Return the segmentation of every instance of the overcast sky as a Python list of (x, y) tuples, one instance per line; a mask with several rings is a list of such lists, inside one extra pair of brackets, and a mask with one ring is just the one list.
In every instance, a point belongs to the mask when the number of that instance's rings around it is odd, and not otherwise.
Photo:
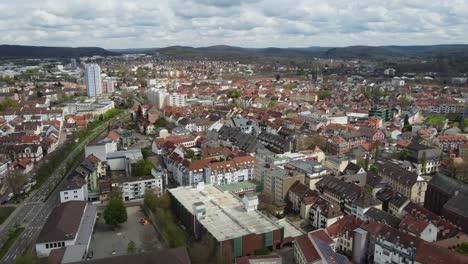
[(0, 44), (46, 45), (61, 46), (98, 46), (106, 48), (127, 48), (160, 47), (175, 45), (192, 46), (229, 45), (247, 47), (299, 47), (322, 46), (375, 45), (402, 45), (456, 43), (468, 43), (468, 0), (407, 0), (403, 1), (351, 0), (331, 1), (315, 0), (119, 0), (0, 0)]

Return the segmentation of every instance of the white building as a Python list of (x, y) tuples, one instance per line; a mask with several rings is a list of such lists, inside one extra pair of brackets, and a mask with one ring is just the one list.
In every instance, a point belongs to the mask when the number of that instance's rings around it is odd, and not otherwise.
[(125, 171), (127, 176), (130, 176), (131, 174), (132, 169), (133, 165), (137, 163), (138, 161), (144, 159), (140, 150), (128, 150), (126, 151), (118, 151), (107, 153), (106, 160), (110, 170), (123, 170)]
[(80, 262), (87, 253), (96, 219), (97, 212), (95, 207), (83, 201), (69, 201), (61, 204), (52, 210), (36, 241), (35, 247), (38, 257), (47, 257), (53, 249), (65, 248), (64, 259), (69, 260), (64, 263), (73, 262)]
[(170, 106), (180, 107), (184, 107), (186, 104), (186, 96), (185, 94), (171, 93), (173, 94), (169, 94), (166, 98), (167, 98), (167, 104)]
[(85, 74), (84, 72), (85, 77), (87, 96), (99, 96), (102, 92), (101, 67), (97, 64), (86, 64), (85, 67)]
[(143, 199), (146, 190), (154, 190), (155, 192), (162, 193), (164, 190), (164, 180), (167, 176), (163, 173), (152, 172), (153, 175), (144, 177), (135, 177), (121, 178), (118, 180), (112, 182), (112, 188), (120, 188), (122, 195), (122, 199), (125, 201), (129, 201), (137, 199)]
[(107, 159), (107, 154), (109, 153), (116, 152), (117, 150), (117, 144), (116, 140), (111, 142), (101, 143), (93, 145), (87, 145), (85, 148), (85, 156), (87, 157), (92, 154), (98, 158), (102, 161), (106, 161)]
[(165, 106), (166, 102), (166, 98), (168, 95), (168, 94), (165, 89), (160, 89), (152, 88), (147, 91), (148, 101), (157, 109), (161, 109)]
[(88, 191), (87, 184), (85, 180), (79, 177), (75, 177), (68, 181), (67, 185), (65, 186), (63, 190), (60, 191), (60, 202), (63, 203), (71, 201), (88, 201)]

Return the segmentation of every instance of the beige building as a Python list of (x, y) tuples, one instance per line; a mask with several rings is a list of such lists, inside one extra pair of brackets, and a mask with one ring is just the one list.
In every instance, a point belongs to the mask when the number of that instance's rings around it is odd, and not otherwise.
[(292, 171), (288, 171), (278, 167), (267, 164), (262, 168), (258, 168), (264, 171), (258, 173), (261, 173), (263, 177), (263, 192), (267, 193), (271, 195), (275, 203), (280, 204), (284, 203), (284, 199), (285, 199), (289, 190), (293, 184), (297, 181), (304, 183), (305, 174)]
[(402, 194), (407, 197), (413, 202), (417, 204), (423, 204), (424, 202), (425, 193), (427, 188), (427, 182), (423, 177), (419, 176), (414, 172), (411, 172), (390, 161), (382, 162), (384, 161), (378, 161), (374, 164), (378, 169), (378, 175), (382, 177), (383, 181), (387, 183), (396, 191)]

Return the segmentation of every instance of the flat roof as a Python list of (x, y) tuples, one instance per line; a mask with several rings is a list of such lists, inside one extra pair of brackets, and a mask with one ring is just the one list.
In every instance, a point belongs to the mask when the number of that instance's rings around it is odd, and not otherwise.
[(206, 213), (205, 218), (199, 221), (211, 235), (219, 241), (223, 241), (244, 236), (250, 234), (261, 234), (280, 229), (281, 227), (257, 210), (247, 212), (244, 208), (242, 201), (236, 196), (228, 191), (224, 192), (212, 185), (204, 185), (203, 190), (197, 190), (197, 188), (189, 186), (176, 188), (167, 190), (194, 216), (193, 205), (200, 202), (205, 205)]
[(250, 181), (243, 181), (241, 182), (233, 183), (229, 184), (225, 184), (218, 187), (223, 191), (237, 191), (243, 189), (247, 189), (256, 188), (256, 184)]
[(284, 228), (284, 237), (286, 238), (288, 237), (295, 238), (305, 234), (302, 230), (295, 226), (295, 225), (285, 218), (284, 218), (276, 221), (276, 223)]

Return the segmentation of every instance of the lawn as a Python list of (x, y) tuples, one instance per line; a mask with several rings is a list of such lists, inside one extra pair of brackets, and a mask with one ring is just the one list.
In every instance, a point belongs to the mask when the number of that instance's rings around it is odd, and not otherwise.
[(446, 119), (446, 117), (444, 116), (437, 115), (433, 115), (428, 117), (427, 118), (425, 121), (426, 124), (431, 125), (443, 125), (445, 123)]
[(2, 224), (9, 216), (15, 209), (15, 207), (11, 207), (12, 206), (8, 207), (0, 207), (0, 224)]

